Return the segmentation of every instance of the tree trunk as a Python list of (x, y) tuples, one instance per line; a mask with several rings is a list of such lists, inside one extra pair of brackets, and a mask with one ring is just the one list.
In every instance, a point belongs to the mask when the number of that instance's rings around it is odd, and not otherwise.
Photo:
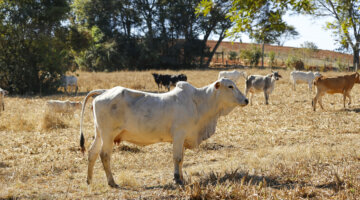
[(209, 67), (211, 61), (213, 57), (213, 56), (215, 53), (220, 44), (225, 37), (225, 32), (226, 28), (225, 30), (224, 28), (220, 34), (219, 38), (211, 53), (210, 54), (209, 58), (205, 65), (205, 67)]
[(262, 68), (264, 68), (264, 50), (265, 42), (263, 42), (262, 45)]
[(357, 71), (359, 66), (359, 49), (360, 48), (357, 47), (353, 48), (353, 62), (354, 70)]

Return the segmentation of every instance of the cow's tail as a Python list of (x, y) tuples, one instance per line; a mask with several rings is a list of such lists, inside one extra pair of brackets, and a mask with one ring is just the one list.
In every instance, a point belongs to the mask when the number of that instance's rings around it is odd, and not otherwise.
[(99, 95), (105, 92), (107, 90), (105, 89), (97, 89), (99, 90), (94, 90), (88, 93), (86, 97), (84, 99), (82, 105), (81, 117), (80, 122), (80, 142), (81, 152), (84, 153), (85, 151), (85, 141), (82, 129), (83, 127), (83, 120), (85, 108), (86, 103), (89, 98), (95, 95)]

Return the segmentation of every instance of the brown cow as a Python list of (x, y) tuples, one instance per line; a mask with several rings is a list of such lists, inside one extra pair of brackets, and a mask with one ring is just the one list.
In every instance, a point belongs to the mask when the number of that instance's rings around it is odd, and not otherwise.
[(349, 99), (349, 106), (351, 103), (351, 98), (350, 93), (355, 83), (360, 83), (360, 77), (358, 72), (352, 73), (354, 74), (332, 77), (326, 77), (322, 76), (318, 77), (314, 80), (314, 85), (316, 86), (317, 90), (316, 96), (314, 98), (312, 102), (313, 110), (316, 111), (316, 106), (317, 100), (319, 103), (321, 108), (323, 109), (322, 102), (322, 96), (326, 93), (332, 94), (336, 93), (340, 93), (344, 95), (343, 96), (344, 107), (345, 109), (345, 101), (347, 96)]

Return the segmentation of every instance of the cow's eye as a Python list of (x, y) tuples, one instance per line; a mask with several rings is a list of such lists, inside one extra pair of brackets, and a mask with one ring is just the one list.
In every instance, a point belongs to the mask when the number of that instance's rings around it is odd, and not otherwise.
[(233, 86), (231, 85), (229, 86), (228, 87), (228, 88), (233, 89)]

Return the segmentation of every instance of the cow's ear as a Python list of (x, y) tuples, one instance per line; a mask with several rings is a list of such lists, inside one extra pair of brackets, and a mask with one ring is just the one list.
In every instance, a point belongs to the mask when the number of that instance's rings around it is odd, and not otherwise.
[(220, 82), (216, 82), (215, 85), (215, 89), (218, 89), (220, 86)]

